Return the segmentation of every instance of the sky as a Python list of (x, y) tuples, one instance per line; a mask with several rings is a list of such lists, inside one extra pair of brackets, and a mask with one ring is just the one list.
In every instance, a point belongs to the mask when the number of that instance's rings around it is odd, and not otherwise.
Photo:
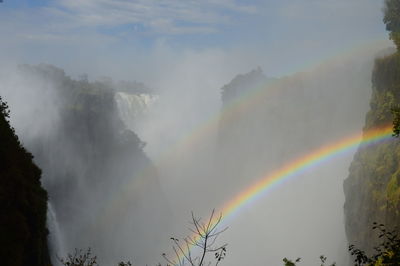
[[(171, 143), (177, 143), (193, 132), (220, 111), (220, 88), (238, 74), (247, 72), (260, 66), (268, 77), (280, 77), (308, 70), (326, 60), (348, 54), (352, 55), (366, 47), (376, 45), (383, 48), (391, 45), (382, 20), (382, 0), (166, 0), (3, 0), (0, 4), (0, 73), (3, 68), (25, 63), (32, 64), (47, 63), (63, 68), (68, 75), (76, 77), (86, 72), (91, 80), (105, 75), (117, 79), (142, 81), (151, 88), (166, 88), (168, 93), (162, 94), (163, 100), (153, 120), (149, 119), (145, 133), (138, 132), (139, 137), (148, 143), (147, 147), (155, 147), (153, 154), (162, 150), (160, 143), (170, 144), (166, 139), (172, 139)], [(170, 170), (171, 180), (183, 179), (192, 170), (190, 165), (182, 169), (178, 167)], [(342, 195), (342, 180), (336, 180), (339, 188), (332, 193), (332, 202), (340, 207), (336, 212), (341, 213), (343, 204), (333, 196)], [(253, 243), (264, 243), (263, 235), (254, 230), (251, 235), (237, 234), (238, 244), (242, 235), (260, 238)], [(252, 215), (249, 228), (255, 228), (265, 221), (255, 216), (258, 209)], [(326, 72), (322, 71), (321, 82), (332, 73), (329, 67)], [(286, 195), (304, 192), (293, 187)], [(249, 246), (252, 252), (262, 251), (263, 245), (256, 248)], [(193, 152), (193, 158), (200, 158), (204, 155)], [(325, 216), (342, 227), (342, 222)], [(312, 217), (299, 212), (300, 218)], [(347, 167), (343, 173), (337, 175), (342, 177), (347, 174)], [(279, 212), (286, 208), (276, 208), (278, 218)], [(317, 202), (324, 209), (330, 209)], [(177, 183), (169, 182), (170, 187)], [(307, 231), (296, 230), (303, 234)], [(270, 213), (264, 212), (264, 218)], [(329, 86), (335, 87), (334, 81)], [(241, 256), (240, 252), (232, 253)]]
[(382, 20), (382, 10), (383, 0), (233, 0), (34, 0), (4, 0), (0, 5), (0, 19), (1, 49), (0, 60), (16, 64), (25, 63), (37, 64), (42, 62), (56, 65), (63, 68), (71, 75), (87, 73), (91, 76), (114, 76), (118, 79), (134, 79), (151, 83), (151, 76), (145, 73), (156, 71), (175, 63), (182, 54), (193, 53), (222, 53), (231, 66), (237, 66), (234, 71), (246, 71), (261, 65), (268, 76), (283, 76), (299, 71), (320, 61), (358, 46), (388, 39)]

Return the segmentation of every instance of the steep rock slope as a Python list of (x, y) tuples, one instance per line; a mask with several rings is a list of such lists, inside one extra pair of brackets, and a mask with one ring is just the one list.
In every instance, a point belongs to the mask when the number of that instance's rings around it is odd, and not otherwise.
[(362, 123), (359, 119), (366, 110), (369, 93), (363, 86), (370, 86), (368, 74), (372, 69), (372, 57), (361, 60), (356, 60), (351, 57), (325, 63), (309, 72), (298, 73), (291, 76), (277, 79), (267, 78), (259, 68), (248, 73), (239, 75), (221, 89), (223, 106), (220, 122), (219, 137), (219, 146), (221, 163), (228, 173), (224, 175), (240, 178), (240, 176), (259, 176), (272, 167), (291, 160), (316, 148), (354, 133)]
[[(222, 189), (226, 195), (237, 195), (256, 182), (285, 167), (293, 167), (292, 162), (299, 158), (305, 159), (310, 154), (321, 148), (353, 135), (360, 131), (368, 107), (370, 80), (374, 59), (372, 55), (382, 48), (375, 47), (331, 59), (308, 71), (277, 79), (269, 79), (258, 69), (238, 76), (222, 88), (223, 105), (219, 122), (217, 173), (213, 181), (217, 189)], [(342, 192), (343, 179), (338, 174), (345, 175), (352, 157), (348, 154), (328, 158), (321, 163), (310, 162), (309, 168), (270, 185), (256, 196), (252, 195), (251, 202), (236, 219), (241, 227), (248, 228), (257, 223), (264, 228), (249, 236), (239, 231), (238, 236), (231, 242), (253, 242), (251, 254), (268, 253), (263, 263), (271, 265), (278, 264), (287, 254), (303, 254), (303, 263), (309, 265), (315, 262), (315, 257), (319, 254), (324, 254), (331, 258), (338, 258), (337, 263), (343, 266), (346, 262), (346, 238), (343, 225), (343, 210), (344, 196)], [(244, 260), (235, 254), (242, 251), (232, 249), (231, 256), (233, 261), (255, 265), (259, 264), (256, 258)], [(303, 245), (306, 238), (308, 245)]]
[(41, 266), (50, 265), (50, 261), (47, 243), (48, 232), (46, 226), (47, 198), (47, 192), (41, 187), (41, 170), (33, 163), (31, 154), (23, 147), (14, 131), (10, 126), (7, 120), (8, 113), (6, 105), (0, 97), (0, 210), (0, 251), (1, 265), (10, 266), (23, 266), (27, 265), (36, 266)]
[[(157, 254), (153, 249), (157, 244), (159, 223), (168, 216), (168, 207), (160, 187), (157, 172), (143, 150), (144, 144), (135, 133), (127, 129), (119, 116), (113, 84), (108, 81), (75, 80), (65, 75), (64, 71), (53, 66), (41, 64), (37, 66), (24, 65), (20, 67), (20, 74), (13, 91), (6, 93), (18, 112), (12, 119), (17, 131), (35, 156), (35, 160), (43, 170), (44, 184), (47, 189), (58, 220), (61, 235), (58, 237), (64, 250), (56, 250), (57, 255), (62, 256), (76, 248), (85, 248), (90, 247), (99, 258), (102, 264), (115, 263), (117, 259), (135, 259), (135, 263), (146, 264), (149, 253)], [(23, 105), (25, 99), (30, 99)], [(36, 118), (37, 124), (32, 123)], [(28, 84), (32, 84), (28, 91)]]
[[(383, 223), (389, 228), (400, 227), (400, 143), (398, 139), (393, 138), (392, 140), (378, 145), (374, 145), (364, 148), (358, 150), (350, 167), (348, 178), (344, 181), (344, 189), (346, 200), (344, 207), (346, 222), (346, 231), (348, 240), (350, 244), (356, 244), (362, 249), (370, 252), (377, 243), (377, 237), (371, 229), (373, 222)], [(370, 110), (367, 114), (364, 132), (372, 128), (382, 126), (392, 123), (393, 117), (390, 109), (400, 103), (400, 54), (397, 52), (376, 60), (372, 76), (373, 85), (372, 90), (373, 91), (370, 103)]]

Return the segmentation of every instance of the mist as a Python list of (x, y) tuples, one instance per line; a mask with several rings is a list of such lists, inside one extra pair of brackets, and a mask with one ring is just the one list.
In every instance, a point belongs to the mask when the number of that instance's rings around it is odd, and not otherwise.
[(144, 264), (162, 240), (158, 241), (153, 237), (163, 235), (166, 240), (166, 232), (155, 229), (161, 220), (166, 229), (171, 221), (168, 211), (168, 204), (164, 204), (163, 193), (159, 188), (156, 170), (141, 149), (143, 144), (133, 132), (127, 130), (118, 116), (112, 89), (104, 82), (90, 83), (86, 80), (76, 81), (69, 78), (62, 70), (52, 66), (43, 64), (36, 66), (21, 65), (18, 69), (3, 76), (1, 92), (7, 100), (11, 109), (16, 109), (11, 118), (12, 124), (23, 143), (35, 156), (35, 161), (43, 171), (43, 186), (48, 190), (49, 198), (48, 226), (51, 231), (49, 239), (53, 254), (53, 263), (57, 264), (57, 257), (64, 257), (76, 248), (81, 249), (92, 248), (102, 263), (110, 264), (118, 260), (134, 260)]
[[(381, 45), (374, 45), (353, 53), (335, 57), (315, 67), (296, 74), (280, 78), (269, 77), (259, 67), (235, 77), (241, 67), (226, 66), (226, 55), (214, 51), (184, 54), (173, 66), (154, 76), (152, 89), (136, 82), (135, 92), (123, 90), (114, 94), (114, 111), (107, 110), (110, 133), (90, 136), (92, 130), (100, 130), (95, 123), (87, 129), (89, 136), (78, 135), (76, 141), (69, 130), (83, 130), (72, 126), (80, 120), (65, 120), (63, 110), (72, 102), (83, 104), (70, 90), (86, 84), (110, 86), (104, 90), (116, 91), (121, 84), (108, 79), (102, 81), (72, 80), (61, 70), (48, 65), (25, 66), (3, 73), (1, 91), (11, 108), (11, 122), (24, 143), (33, 153), (38, 164), (43, 170), (43, 184), (50, 196), (49, 216), (53, 253), (62, 256), (76, 248), (91, 247), (103, 264), (128, 259), (140, 264), (162, 262), (161, 252), (170, 251), (169, 236), (186, 236), (191, 211), (202, 217), (207, 217), (213, 208), (220, 211), (229, 200), (266, 174), (319, 147), (360, 131), (368, 108), (370, 80), (374, 55), (382, 49)], [(230, 265), (243, 265), (280, 264), (283, 257), (302, 257), (303, 263), (312, 264), (322, 253), (342, 265), (347, 260), (342, 208), (344, 200), (342, 185), (352, 158), (350, 153), (298, 175), (243, 209), (234, 218), (223, 222), (221, 226), (230, 226), (220, 239), (228, 244), (228, 255), (223, 263)], [(128, 127), (146, 144), (143, 148), (144, 159), (105, 144)], [(233, 113), (234, 106), (244, 103), (246, 107)], [(98, 152), (110, 154), (105, 159)], [(84, 146), (82, 140), (87, 141), (89, 146)]]
[[(243, 73), (230, 82), (235, 76), (221, 80), (224, 75), (209, 69), (208, 65), (219, 66), (214, 56), (212, 62), (198, 62), (193, 65), (183, 61), (180, 72), (173, 68), (166, 76), (173, 81), (180, 80), (181, 76), (200, 81), (190, 84), (173, 82), (170, 87), (166, 86), (159, 93), (159, 97), (138, 128), (138, 134), (148, 144), (145, 149), (159, 170), (161, 183), (170, 203), (175, 219), (174, 235), (184, 236), (183, 232), (191, 210), (203, 217), (207, 217), (213, 208), (220, 210), (236, 195), (267, 174), (320, 147), (361, 132), (371, 92), (370, 76), (375, 55), (384, 47), (373, 45), (354, 52), (337, 56), (303, 72), (281, 78), (270, 78), (257, 67), (247, 73)], [(343, 207), (344, 199), (342, 185), (355, 150), (298, 175), (238, 212), (233, 219), (223, 222), (223, 226), (230, 226), (221, 238), (228, 243), (228, 255), (224, 261), (228, 265), (279, 265), (284, 257), (302, 258), (303, 263), (310, 265), (317, 262), (320, 255), (324, 255), (342, 265), (348, 264), (347, 243), (343, 226)], [(204, 87), (201, 79), (205, 76), (212, 82)], [(223, 102), (222, 87), (228, 95)], [(169, 85), (168, 81), (162, 80), (160, 84)], [(222, 68), (229, 68), (220, 61)]]
[[(319, 147), (361, 131), (370, 95), (370, 76), (374, 57), (384, 46), (379, 44), (360, 49), (355, 53), (338, 56), (296, 74), (280, 78), (270, 77), (259, 67), (240, 74), (241, 66), (227, 65), (227, 55), (221, 52), (207, 51), (186, 53), (170, 67), (159, 73), (154, 73), (152, 89), (141, 83), (134, 82), (132, 91), (121, 89), (123, 83), (104, 78), (99, 81), (73, 80), (60, 69), (48, 65), (24, 66), (3, 73), (0, 91), (10, 106), (12, 124), (28, 149), (32, 151), (38, 164), (43, 170), (43, 185), (49, 191), (50, 201), (48, 218), (53, 259), (77, 248), (91, 247), (102, 263), (108, 264), (123, 260), (131, 260), (140, 264), (162, 262), (160, 254), (170, 250), (169, 236), (183, 237), (191, 232), (186, 230), (191, 211), (202, 217), (207, 217), (213, 208), (220, 211), (229, 200), (266, 174)], [(281, 263), (283, 257), (301, 257), (304, 264), (313, 264), (322, 253), (340, 264), (345, 264), (348, 258), (343, 223), (343, 201), (342, 183), (352, 158), (350, 153), (298, 175), (243, 209), (233, 219), (223, 220), (222, 226), (230, 226), (220, 239), (228, 244), (228, 255), (223, 262), (229, 265), (275, 265)], [(75, 126), (92, 120), (66, 119), (63, 110), (70, 104), (88, 104), (71, 91), (87, 85), (101, 88), (114, 99), (106, 112), (100, 111), (100, 116), (107, 116), (108, 126), (102, 129), (96, 122), (88, 125)], [(136, 133), (143, 145), (143, 151), (125, 152), (113, 144), (105, 144), (129, 129)], [(246, 105), (233, 113), (236, 105)], [(73, 130), (78, 130), (80, 135), (74, 136)], [(95, 130), (111, 130), (100, 133)]]
[[(104, 1), (97, 3), (91, 0), (82, 5), (77, 1), (63, 1), (46, 4), (13, 6), (6, 1), (0, 13), (8, 23), (0, 26), (0, 32), (9, 36), (0, 45), (0, 94), (10, 107), (10, 121), (22, 143), (33, 154), (35, 163), (42, 169), (42, 184), (49, 194), (47, 221), (52, 262), (58, 266), (58, 259), (77, 249), (91, 248), (102, 266), (129, 260), (135, 265), (165, 264), (161, 253), (172, 254), (170, 237), (187, 237), (191, 212), (206, 219), (214, 209), (219, 214), (232, 199), (266, 176), (321, 147), (362, 132), (371, 92), (371, 74), (375, 57), (391, 51), (382, 26), (379, 1), (304, 1), (304, 5), (290, 1), (268, 4), (252, 1), (248, 4), (237, 1), (206, 1), (202, 3), (169, 1), (164, 7), (155, 2)], [(221, 228), (229, 227), (219, 238), (219, 243), (228, 243), (227, 254), (221, 265), (280, 265), (284, 257), (294, 259), (301, 256), (302, 265), (317, 265), (320, 254), (341, 266), (349, 262), (344, 224), (343, 206), (344, 202), (343, 184), (355, 149), (296, 174), (265, 193), (261, 193), (233, 215), (222, 213)]]

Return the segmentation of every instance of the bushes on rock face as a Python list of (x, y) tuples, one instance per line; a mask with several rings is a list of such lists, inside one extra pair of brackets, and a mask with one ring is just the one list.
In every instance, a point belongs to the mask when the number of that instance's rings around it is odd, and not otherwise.
[(378, 245), (374, 247), (374, 252), (371, 256), (366, 255), (365, 251), (358, 249), (354, 245), (350, 245), (349, 250), (354, 259), (355, 266), (369, 265), (372, 266), (391, 266), (400, 265), (400, 239), (396, 230), (390, 230), (386, 228), (384, 224), (373, 223), (373, 230), (377, 231), (380, 242)]
[(399, 50), (400, 48), (400, 0), (386, 0), (385, 3), (384, 15), (384, 19), (383, 20), (386, 25), (386, 30), (390, 31), (390, 39), (393, 40)]
[(39, 266), (50, 265), (47, 242), (48, 231), (46, 227), (47, 201), (47, 193), (41, 186), (40, 180), (41, 176), (41, 170), (33, 163), (31, 154), (24, 149), (14, 131), (10, 126), (8, 120), (9, 114), (8, 105), (0, 98), (0, 211), (0, 252), (1, 264), (5, 266), (26, 266), (24, 265)]
[[(369, 230), (369, 225), (375, 221), (386, 224), (391, 228), (400, 225), (400, 167), (399, 163), (400, 157), (400, 142), (394, 137), (391, 142), (385, 142), (358, 150), (349, 169), (349, 176), (344, 183), (344, 190), (346, 198), (344, 208), (346, 220), (346, 232), (349, 242), (357, 245), (369, 254), (377, 243), (378, 239), (377, 235)], [(387, 125), (393, 122), (393, 134), (397, 137), (400, 133), (400, 110), (398, 105), (400, 101), (400, 53), (396, 53), (376, 60), (372, 76), (372, 94), (370, 104), (370, 110), (367, 114), (364, 130)]]

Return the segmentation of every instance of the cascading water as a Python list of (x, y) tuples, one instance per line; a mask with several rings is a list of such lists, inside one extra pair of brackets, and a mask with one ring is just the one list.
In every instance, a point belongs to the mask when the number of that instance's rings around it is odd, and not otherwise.
[[(210, 209), (219, 207), (257, 180), (299, 157), (307, 154), (317, 148), (358, 132), (368, 105), (370, 78), (373, 58), (361, 50), (360, 54), (333, 59), (314, 69), (277, 80), (266, 81), (266, 85), (261, 86), (255, 81), (260, 70), (240, 75), (227, 86), (227, 97), (220, 114), (212, 115), (195, 127), (191, 127), (190, 121), (196, 121), (197, 113), (190, 117), (185, 107), (196, 108), (194, 104), (185, 104), (194, 98), (196, 103), (201, 102), (203, 94), (184, 97), (187, 87), (169, 97), (163, 96), (160, 104), (164, 109), (158, 108), (148, 123), (152, 127), (161, 121), (154, 138), (143, 135), (143, 139), (151, 144), (161, 139), (169, 143), (166, 155), (162, 156), (168, 163), (156, 161), (167, 194), (176, 212), (187, 213), (191, 210), (204, 216)], [(344, 265), (346, 260), (346, 245), (342, 219), (343, 194), (341, 188), (352, 154), (348, 154), (323, 167), (303, 173), (292, 182), (288, 182), (275, 193), (271, 193), (263, 200), (255, 201), (232, 220), (226, 222), (230, 229), (223, 235), (229, 245), (229, 254), (224, 262), (228, 265), (258, 265), (261, 260), (271, 265), (275, 264), (287, 256), (302, 256), (303, 263), (310, 264), (324, 254)], [(179, 130), (189, 132), (175, 141), (167, 141), (165, 135)], [(205, 148), (204, 142), (212, 143), (216, 129), (219, 135), (217, 147)], [(200, 114), (209, 108), (208, 102), (197, 109)], [(174, 121), (183, 121), (180, 127), (175, 126)], [(269, 254), (260, 260), (259, 254)], [(173, 99), (167, 105), (165, 99)]]
[(140, 118), (139, 117), (147, 113), (149, 107), (155, 103), (158, 99), (158, 97), (154, 95), (142, 93), (138, 94), (132, 94), (124, 92), (117, 92), (115, 95), (115, 100), (117, 104), (118, 108), (119, 115), (127, 127), (133, 130), (137, 130), (137, 126), (134, 121)]
[[(105, 265), (114, 263), (119, 260), (130, 260), (139, 265), (154, 264), (159, 261), (150, 262), (154, 254), (159, 254), (158, 246), (162, 243), (158, 240), (159, 234), (168, 226), (165, 221), (169, 221), (169, 209), (159, 184), (157, 172), (143, 150), (143, 143), (138, 136), (125, 125), (123, 118), (128, 124), (131, 114), (135, 119), (147, 105), (152, 97), (139, 94), (120, 93), (115, 97), (115, 90), (104, 83), (91, 83), (85, 80), (77, 81), (70, 78), (61, 70), (49, 65), (27, 66), (19, 68), (15, 80), (8, 81), (13, 84), (8, 86), (1, 84), (0, 91), (8, 101), (13, 112), (12, 123), (25, 146), (33, 155), (36, 163), (42, 171), (44, 187), (47, 191), (50, 199), (47, 216), (50, 235), (48, 239), (54, 264), (76, 249), (81, 250), (91, 249), (101, 264)], [(20, 102), (21, 97), (32, 99), (22, 109)], [(163, 228), (158, 230), (160, 221), (164, 221)], [(125, 109), (125, 116), (117, 113)], [(117, 97), (122, 108), (118, 109)]]
[(59, 265), (59, 258), (60, 258), (66, 255), (64, 246), (63, 241), (62, 233), (60, 229), (56, 214), (53, 207), (51, 202), (49, 198), (47, 212), (47, 227), (49, 231), (48, 241), (49, 243), (51, 258), (53, 266), (54, 265)]
[[(370, 67), (368, 59), (357, 64), (367, 67), (343, 67), (343, 63), (286, 78), (264, 90), (262, 97), (251, 97), (253, 88), (234, 98), (234, 103), (226, 102), (221, 114), (212, 112), (204, 118), (204, 113), (210, 110), (210, 101), (218, 98), (218, 91), (204, 98), (204, 84), (189, 79), (188, 83), (198, 84), (197, 93), (187, 93), (187, 85), (170, 94), (161, 94), (159, 103), (148, 109), (159, 97), (150, 95), (103, 90), (86, 81), (73, 81), (58, 70), (47, 66), (32, 67), (31, 76), (39, 80), (34, 87), (25, 72), (21, 77), (21, 91), (31, 93), (23, 96), (33, 100), (21, 108), (19, 95), (7, 98), (16, 115), (12, 117), (15, 128), (43, 171), (45, 184), (52, 201), (49, 205), (48, 222), (53, 259), (75, 249), (91, 247), (103, 265), (120, 260), (133, 260), (138, 265), (143, 265), (151, 259), (158, 261), (159, 246), (165, 246), (161, 241), (175, 234), (165, 221), (173, 221), (179, 233), (185, 234), (184, 223), (191, 210), (204, 217), (210, 209), (219, 207), (261, 175), (274, 169), (311, 149), (359, 128), (367, 105)], [(311, 248), (314, 257), (320, 245), (321, 252), (333, 258), (340, 256), (328, 252), (338, 243), (343, 247), (344, 239), (332, 239), (325, 228), (333, 228), (336, 237), (343, 226), (340, 219), (341, 208), (341, 182), (336, 176), (345, 176), (347, 165), (343, 162), (340, 173), (333, 165), (324, 171), (309, 173), (295, 186), (285, 186), (262, 204), (252, 206), (228, 225), (232, 228), (223, 237), (231, 246), (226, 265), (257, 265), (260, 260), (257, 254), (269, 253), (267, 260), (272, 264), (287, 256), (303, 256)], [(161, 161), (154, 155), (152, 163), (143, 151), (142, 139), (148, 142), (168, 163)], [(224, 141), (216, 147), (213, 143), (217, 131)], [(32, 114), (41, 115), (41, 123), (26, 123), (34, 120)], [(315, 206), (315, 199), (322, 196), (326, 203)], [(313, 236), (315, 232), (327, 233), (325, 239)], [(333, 244), (322, 246), (328, 237)], [(329, 209), (327, 204), (332, 207), (321, 219), (320, 214)], [(266, 227), (262, 231), (246, 229)], [(169, 141), (168, 136), (176, 136), (175, 141)], [(311, 244), (301, 245), (306, 238)], [(217, 91), (218, 85), (212, 85), (212, 89)], [(313, 197), (303, 197), (314, 192)], [(154, 135), (140, 134), (147, 131)], [(329, 191), (337, 191), (328, 197)], [(297, 220), (291, 224), (293, 215)], [(291, 246), (286, 243), (289, 236)], [(93, 90), (86, 90), (90, 84)], [(14, 95), (11, 89), (7, 95)], [(175, 88), (171, 84), (165, 88)], [(242, 245), (251, 241), (252, 245)], [(331, 180), (337, 181), (333, 186)]]

